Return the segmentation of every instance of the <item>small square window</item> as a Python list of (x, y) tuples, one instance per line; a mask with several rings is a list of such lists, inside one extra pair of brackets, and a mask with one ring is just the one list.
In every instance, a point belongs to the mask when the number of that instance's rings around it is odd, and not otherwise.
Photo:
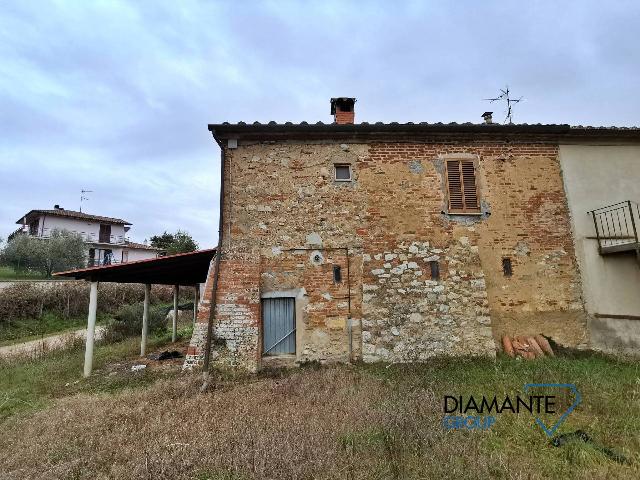
[(341, 267), (337, 265), (334, 265), (333, 268), (333, 272), (334, 282), (337, 283), (341, 283), (342, 281), (342, 276)]
[(502, 259), (502, 263), (503, 271), (504, 276), (509, 277), (513, 275), (512, 263), (510, 258), (506, 257)]
[(347, 164), (334, 164), (335, 172), (335, 181), (352, 181), (351, 170), (351, 166)]
[(429, 262), (430, 266), (431, 279), (434, 280), (438, 280), (440, 279), (440, 275), (439, 262), (437, 261), (431, 261)]

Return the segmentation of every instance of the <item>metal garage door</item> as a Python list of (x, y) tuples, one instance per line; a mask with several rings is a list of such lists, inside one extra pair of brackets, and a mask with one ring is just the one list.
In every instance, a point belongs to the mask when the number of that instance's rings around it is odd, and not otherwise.
[(271, 298), (262, 300), (263, 336), (263, 355), (269, 355), (295, 354), (295, 298)]

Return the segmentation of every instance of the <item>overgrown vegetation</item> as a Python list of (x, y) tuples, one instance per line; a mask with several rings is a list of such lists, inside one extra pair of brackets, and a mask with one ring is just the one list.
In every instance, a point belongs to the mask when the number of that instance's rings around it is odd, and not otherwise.
[[(53, 333), (70, 329), (77, 325), (84, 326), (88, 309), (89, 291), (88, 282), (20, 282), (8, 287), (0, 289), (0, 342), (16, 340), (22, 332), (27, 336)], [(145, 288), (141, 285), (106, 283), (101, 283), (98, 296), (98, 313), (102, 316), (114, 316), (121, 308), (143, 301)], [(168, 304), (172, 299), (172, 288), (168, 286), (153, 286), (151, 293), (151, 304), (163, 303)], [(181, 293), (181, 301), (191, 300), (193, 296), (193, 288), (182, 288)]]
[[(142, 329), (143, 303), (139, 302), (131, 305), (123, 305), (115, 314), (107, 326), (107, 331), (106, 338), (111, 341), (118, 341), (130, 336), (139, 336)], [(160, 304), (156, 305), (150, 305), (148, 319), (148, 330), (150, 334), (158, 334), (166, 331), (168, 310), (173, 307), (165, 304)]]
[(79, 234), (64, 230), (54, 229), (49, 238), (44, 239), (29, 235), (18, 235), (8, 242), (0, 252), (0, 264), (12, 267), (18, 274), (28, 272), (37, 272), (46, 277), (51, 277), (52, 273), (81, 267), (85, 265), (86, 260), (85, 243)]
[[(207, 392), (200, 392), (201, 377), (197, 375), (161, 380), (146, 389), (114, 388), (115, 394), (104, 395), (112, 389), (91, 382), (112, 381), (103, 369), (101, 380), (80, 381), (67, 395), (62, 386), (56, 404), (39, 413), (15, 414), (4, 421), (0, 445), (0, 470), (12, 478), (84, 478), (225, 479), (304, 478), (325, 479), (450, 478), (638, 478), (640, 474), (640, 372), (638, 362), (618, 360), (596, 355), (575, 358), (555, 358), (526, 362), (501, 358), (496, 361), (469, 358), (433, 360), (424, 365), (373, 365), (341, 366), (266, 372), (258, 376), (217, 371)], [(528, 414), (502, 415), (489, 431), (445, 431), (442, 426), (443, 395), (497, 395), (522, 393), (524, 383), (575, 383), (582, 394), (582, 403), (568, 418), (559, 431), (586, 430), (598, 444), (614, 448), (632, 460), (629, 465), (614, 462), (592, 445), (578, 442), (556, 449)], [(19, 384), (27, 375), (44, 375), (35, 364), (15, 380)], [(0, 380), (0, 390), (14, 381)], [(0, 378), (11, 378), (12, 372), (5, 370)], [(35, 393), (28, 400), (37, 404), (39, 396)], [(50, 369), (47, 376), (66, 374)], [(154, 376), (139, 377), (144, 385)], [(82, 455), (90, 447), (91, 455)]]

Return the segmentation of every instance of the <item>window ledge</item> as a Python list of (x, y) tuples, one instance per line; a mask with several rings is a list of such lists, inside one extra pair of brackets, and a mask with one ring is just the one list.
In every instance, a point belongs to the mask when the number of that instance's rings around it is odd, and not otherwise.
[(481, 216), (485, 214), (482, 212), (441, 212), (448, 215), (467, 216)]

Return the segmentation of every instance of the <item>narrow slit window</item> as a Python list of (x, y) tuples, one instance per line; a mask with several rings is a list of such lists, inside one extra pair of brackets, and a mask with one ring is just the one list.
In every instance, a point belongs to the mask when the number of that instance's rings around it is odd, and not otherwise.
[(347, 164), (334, 164), (335, 172), (335, 181), (343, 181), (347, 182), (352, 180), (351, 166)]
[(429, 262), (430, 266), (431, 278), (433, 280), (439, 280), (440, 278), (439, 262), (437, 261), (431, 261)]
[(340, 283), (342, 282), (342, 278), (341, 267), (337, 265), (334, 265), (333, 268), (333, 278), (335, 283)]
[(480, 213), (480, 209), (475, 166), (473, 160), (448, 160), (446, 163), (446, 172), (448, 195), (449, 213)]
[(504, 276), (508, 277), (512, 276), (513, 272), (512, 267), (512, 263), (510, 258), (506, 257), (502, 259), (502, 264), (503, 272)]

